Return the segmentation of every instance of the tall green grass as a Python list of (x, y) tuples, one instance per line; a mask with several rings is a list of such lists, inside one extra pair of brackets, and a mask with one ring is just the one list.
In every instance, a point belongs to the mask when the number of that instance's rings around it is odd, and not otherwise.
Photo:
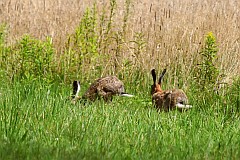
[[(73, 105), (68, 101), (71, 91), (71, 85), (66, 86), (59, 84), (46, 85), (43, 81), (36, 81), (30, 84), (28, 83), (15, 83), (11, 85), (3, 85), (1, 89), (0, 110), (1, 117), (0, 138), (0, 159), (237, 159), (240, 155), (240, 137), (239, 132), (240, 122), (239, 111), (236, 110), (230, 113), (230, 108), (237, 108), (240, 100), (239, 94), (239, 82), (225, 94), (225, 102), (221, 101), (217, 95), (212, 95), (211, 98), (205, 97), (198, 99), (198, 95), (190, 95), (190, 101), (194, 108), (182, 113), (177, 111), (173, 111), (168, 113), (158, 113), (151, 105), (151, 100), (150, 96), (142, 96), (146, 91), (141, 91), (137, 93), (135, 98), (115, 97), (112, 103), (105, 103), (101, 100), (93, 103), (88, 103), (84, 105), (80, 103)], [(83, 92), (87, 86), (83, 86)], [(229, 108), (228, 112), (225, 111)]]

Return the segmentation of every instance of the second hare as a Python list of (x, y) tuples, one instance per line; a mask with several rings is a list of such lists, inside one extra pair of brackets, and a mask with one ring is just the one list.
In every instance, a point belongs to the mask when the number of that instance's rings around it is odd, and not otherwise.
[(108, 76), (106, 77), (100, 78), (96, 80), (92, 83), (88, 89), (83, 95), (82, 97), (79, 97), (78, 94), (80, 90), (80, 82), (78, 81), (74, 81), (73, 84), (73, 93), (72, 98), (74, 102), (77, 100), (82, 99), (86, 99), (91, 101), (95, 101), (97, 99), (101, 97), (105, 100), (103, 101), (112, 101), (112, 97), (115, 95), (117, 95), (129, 97), (133, 97), (134, 96), (126, 93), (125, 92), (124, 83), (115, 76)]
[(190, 105), (188, 105), (188, 99), (186, 95), (183, 90), (179, 89), (163, 90), (162, 90), (161, 86), (162, 80), (166, 72), (166, 69), (164, 69), (160, 76), (158, 80), (158, 82), (156, 82), (156, 72), (153, 68), (151, 72), (153, 80), (153, 85), (151, 86), (151, 90), (152, 100), (154, 107), (158, 109), (160, 111), (167, 111), (176, 109), (180, 110), (192, 108), (192, 106)]

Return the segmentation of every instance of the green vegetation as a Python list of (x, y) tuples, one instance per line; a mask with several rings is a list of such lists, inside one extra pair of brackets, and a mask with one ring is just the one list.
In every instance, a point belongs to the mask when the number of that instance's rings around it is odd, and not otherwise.
[(219, 71), (215, 65), (214, 62), (217, 57), (217, 53), (218, 49), (216, 43), (216, 39), (213, 34), (212, 32), (211, 32), (207, 34), (204, 47), (200, 53), (202, 57), (201, 59), (201, 63), (197, 65), (199, 65), (196, 69), (196, 80), (201, 90), (208, 89), (214, 89), (216, 86), (217, 88), (217, 82), (220, 75), (219, 76)]
[[(132, 99), (121, 97), (115, 97), (112, 103), (106, 103), (99, 101), (84, 106), (81, 104), (73, 105), (66, 99), (70, 94), (70, 86), (56, 84), (50, 85), (46, 85), (40, 81), (29, 84), (20, 83), (16, 82), (10, 86), (4, 85), (1, 91), (2, 92), (0, 104), (1, 123), (0, 132), (0, 151), (1, 159), (111, 159), (230, 159), (237, 159), (240, 155), (239, 149), (240, 141), (239, 129), (240, 124), (239, 111), (239, 103), (240, 99), (239, 94), (239, 80), (229, 91), (225, 96), (225, 102), (223, 102), (216, 96), (212, 96), (210, 101), (205, 101), (205, 99), (198, 99), (196, 95), (192, 95), (191, 102), (195, 108), (186, 112), (181, 113), (177, 111), (173, 111), (168, 113), (157, 113), (155, 109), (150, 106), (150, 96), (141, 96), (146, 93), (142, 90)], [(236, 108), (232, 112), (231, 108)], [(86, 86), (82, 88), (85, 90)]]
[[(0, 159), (238, 159), (240, 155), (240, 77), (234, 76), (233, 81), (222, 86), (222, 82), (226, 76), (222, 67), (218, 60), (220, 47), (217, 43), (217, 38), (211, 31), (204, 37), (191, 36), (191, 41), (183, 37), (189, 33), (175, 32), (170, 34), (176, 35), (175, 39), (164, 37), (169, 37), (167, 28), (172, 26), (168, 24), (169, 19), (175, 15), (171, 10), (163, 8), (163, 16), (159, 18), (152, 5), (149, 12), (154, 14), (154, 27), (140, 18), (139, 24), (145, 26), (137, 31), (132, 28), (130, 21), (134, 21), (131, 16), (133, 2), (129, 0), (124, 1), (124, 11), (120, 20), (115, 17), (119, 5), (116, 0), (110, 0), (108, 8), (104, 6), (100, 12), (96, 3), (92, 8), (87, 8), (73, 33), (68, 35), (62, 46), (55, 46), (52, 37), (42, 40), (26, 34), (13, 43), (8, 43), (8, 35), (9, 31), (8, 24), (0, 25)], [(71, 84), (74, 79), (81, 80), (81, 94), (89, 87), (89, 83), (95, 79), (106, 75), (116, 75), (124, 82), (126, 91), (136, 96), (132, 98), (117, 97), (110, 103), (106, 103), (102, 100), (91, 103), (81, 104), (80, 102), (74, 105), (70, 103), (69, 99), (72, 90)], [(182, 88), (187, 92), (192, 109), (183, 113), (176, 111), (159, 113), (152, 106), (150, 92), (151, 79), (150, 70), (154, 65), (158, 72), (164, 68), (168, 69), (162, 88)], [(142, 28), (154, 28), (154, 31), (150, 29), (146, 33)], [(195, 45), (197, 52), (193, 51)], [(233, 49), (234, 53), (238, 51)]]

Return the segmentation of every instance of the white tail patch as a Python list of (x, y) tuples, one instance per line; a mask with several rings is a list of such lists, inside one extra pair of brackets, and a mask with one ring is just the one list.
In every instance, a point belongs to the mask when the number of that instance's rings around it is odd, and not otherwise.
[(190, 105), (186, 105), (178, 103), (177, 102), (176, 107), (182, 109), (188, 109), (193, 107)]
[(120, 94), (120, 96), (130, 97), (134, 97), (134, 95), (129, 94), (125, 93), (121, 93), (123, 94)]

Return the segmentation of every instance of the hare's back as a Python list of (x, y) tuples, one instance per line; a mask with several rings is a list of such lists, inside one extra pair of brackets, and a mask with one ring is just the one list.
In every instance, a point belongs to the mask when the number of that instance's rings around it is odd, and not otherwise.
[(175, 89), (171, 90), (171, 99), (173, 99), (177, 102), (175, 103), (187, 104), (188, 103), (188, 99), (187, 96), (183, 90), (179, 89)]
[(110, 92), (114, 93), (118, 94), (116, 93), (121, 93), (125, 92), (124, 85), (122, 81), (120, 80), (115, 76), (109, 76), (102, 78), (98, 80), (99, 86), (99, 88), (106, 92)]
[(92, 95), (97, 93), (99, 89), (100, 90), (106, 92), (121, 93), (125, 92), (123, 82), (119, 80), (116, 76), (108, 76), (106, 77), (100, 78), (96, 80), (93, 82), (85, 93), (85, 95)]

